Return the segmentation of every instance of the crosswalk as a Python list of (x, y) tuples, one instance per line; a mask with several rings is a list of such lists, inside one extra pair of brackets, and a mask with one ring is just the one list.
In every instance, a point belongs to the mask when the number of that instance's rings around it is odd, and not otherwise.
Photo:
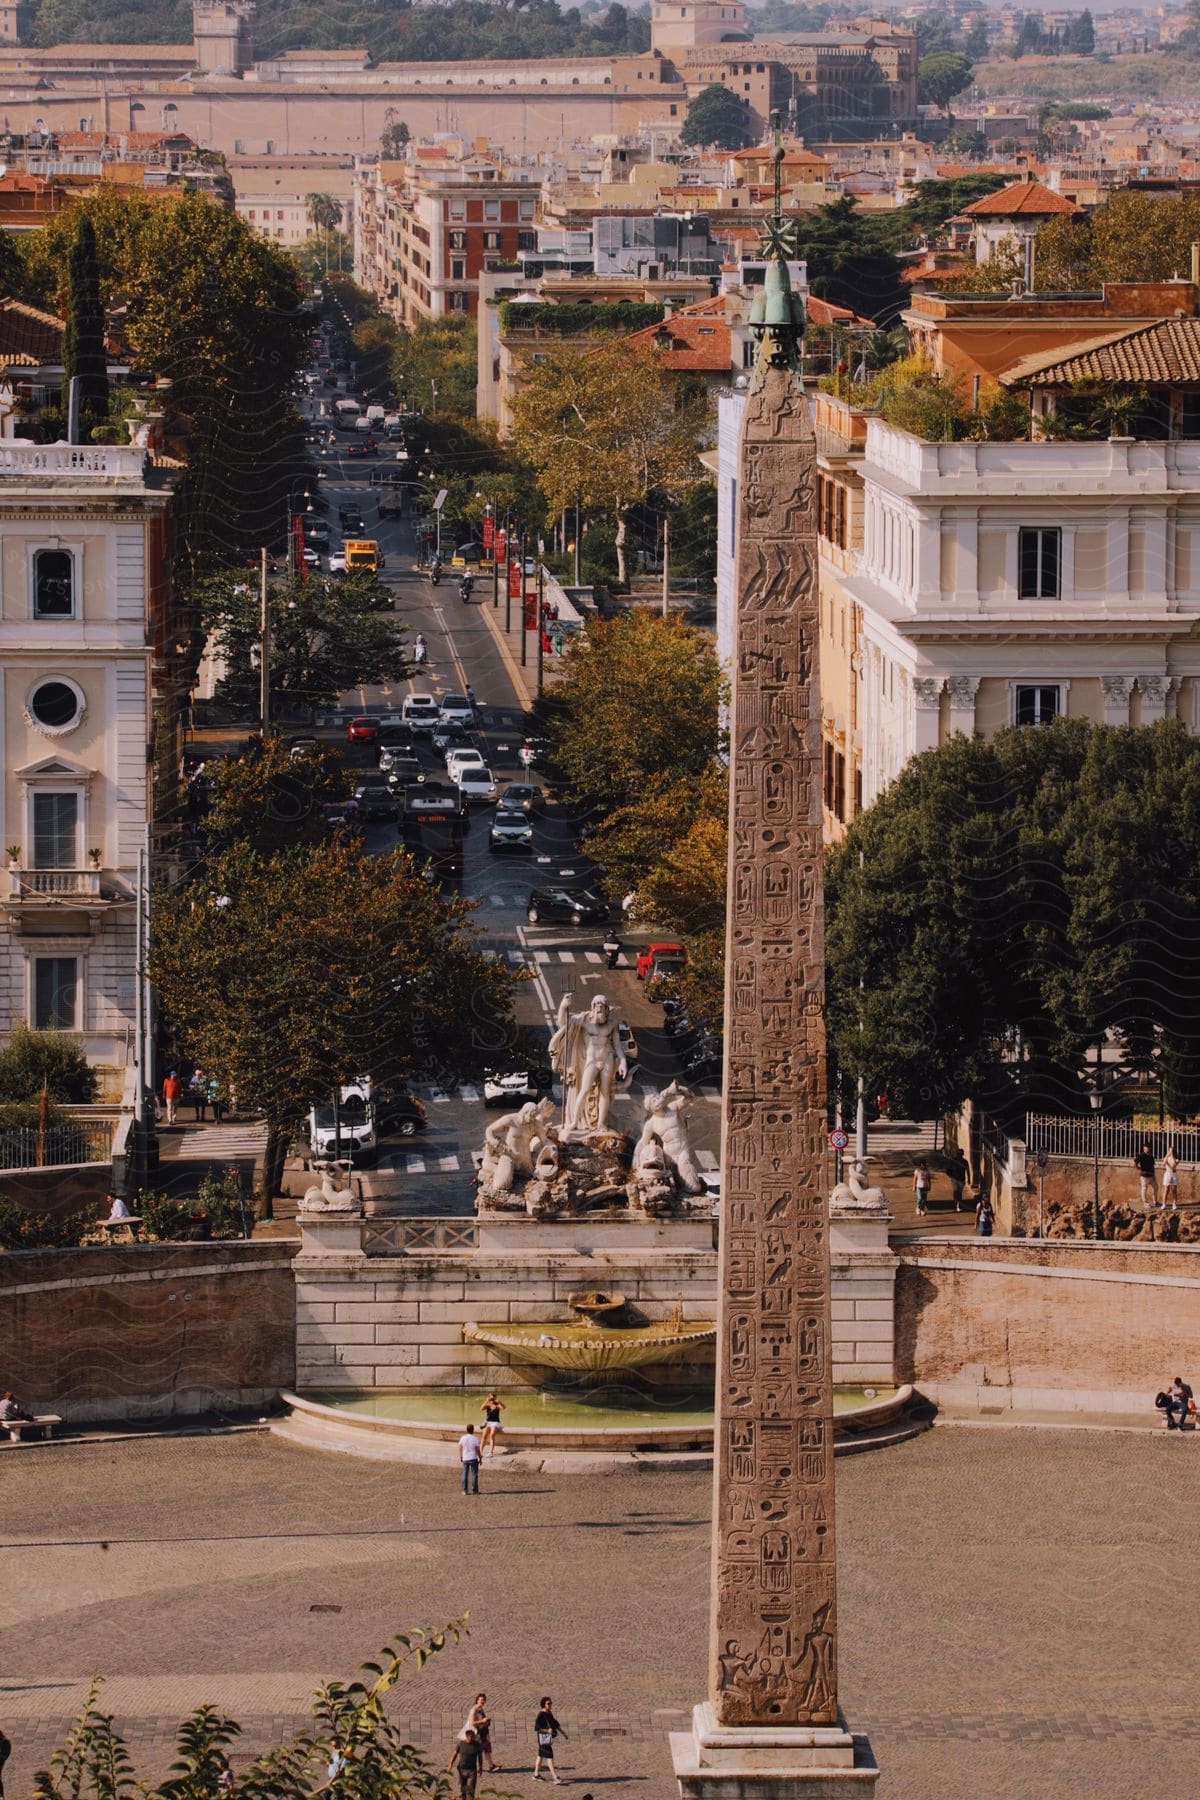
[[(594, 966), (601, 966), (606, 960), (598, 950), (575, 950), (534, 948), (523, 950), (510, 948), (506, 952), (506, 959), (512, 967), (541, 968), (554, 963), (569, 966), (582, 962)], [(634, 967), (635, 957), (622, 952), (618, 954), (614, 967), (628, 969)]]
[(158, 1142), (160, 1158), (175, 1161), (238, 1161), (256, 1159), (262, 1156), (266, 1148), (267, 1128), (262, 1122), (212, 1124), (188, 1123), (179, 1128), (160, 1126)]
[[(429, 1084), (417, 1084), (414, 1090), (426, 1106), (482, 1105), (483, 1097), (480, 1089), (472, 1084), (463, 1084), (449, 1089)], [(618, 1088), (614, 1095), (614, 1104), (643, 1103), (668, 1083), (669, 1077), (665, 1076), (658, 1082), (643, 1079)], [(721, 1097), (719, 1091), (693, 1091), (696, 1102), (719, 1105)], [(552, 1096), (558, 1103), (561, 1099), (561, 1091), (556, 1084)]]

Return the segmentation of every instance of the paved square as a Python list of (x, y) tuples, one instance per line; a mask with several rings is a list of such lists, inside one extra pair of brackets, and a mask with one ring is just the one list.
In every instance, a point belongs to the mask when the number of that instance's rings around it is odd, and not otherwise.
[[(193, 1703), (213, 1698), (241, 1718), (251, 1747), (276, 1739), (298, 1722), (317, 1677), (347, 1674), (396, 1630), (472, 1612), (472, 1637), (400, 1688), (397, 1712), (443, 1762), (475, 1690), (489, 1692), (508, 1789), (532, 1793), (529, 1725), (539, 1694), (549, 1692), (570, 1735), (559, 1769), (578, 1789), (619, 1800), (674, 1800), (666, 1738), (703, 1690), (710, 1483), (700, 1475), (541, 1477), (486, 1467), (479, 1500), (459, 1494), (455, 1472), (306, 1452), (259, 1434), (0, 1452), (0, 1720), (15, 1744), (8, 1794), (26, 1800), (31, 1769), (51, 1750), (94, 1669), (109, 1674), (106, 1701), (155, 1771), (166, 1764), (173, 1724)], [(1200, 1613), (1189, 1590), (1200, 1509), (1200, 1438), (944, 1427), (896, 1450), (838, 1462), (842, 1698), (855, 1727), (870, 1731), (889, 1800), (994, 1800), (1088, 1794), (1094, 1800), (1191, 1800), (1200, 1736), (1193, 1691), (1200, 1654)]]

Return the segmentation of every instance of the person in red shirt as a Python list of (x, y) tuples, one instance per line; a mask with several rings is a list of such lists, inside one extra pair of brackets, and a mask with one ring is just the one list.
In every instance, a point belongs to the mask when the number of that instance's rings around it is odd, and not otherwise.
[(164, 1078), (162, 1090), (168, 1125), (175, 1125), (178, 1102), (182, 1095), (182, 1083), (177, 1071), (173, 1070)]

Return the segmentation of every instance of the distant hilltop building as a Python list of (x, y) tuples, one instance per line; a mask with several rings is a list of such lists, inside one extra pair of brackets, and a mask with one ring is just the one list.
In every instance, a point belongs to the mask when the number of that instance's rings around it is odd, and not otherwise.
[(911, 29), (869, 17), (827, 32), (753, 37), (743, 0), (653, 0), (651, 49), (646, 53), (497, 60), (373, 63), (366, 47), (282, 51), (267, 58), (256, 56), (254, 0), (194, 0), (192, 42), (178, 45), (64, 44), (42, 47), (22, 45), (20, 0), (0, 0), (0, 130), (128, 132), (162, 118), (200, 144), (235, 157), (347, 156), (375, 153), (388, 123), (402, 117), (414, 138), (482, 137), (508, 151), (534, 154), (599, 140), (619, 142), (650, 134), (676, 137), (692, 98), (713, 82), (728, 87), (745, 109), (748, 134), (762, 135), (772, 110), (780, 107), (792, 128), (824, 136), (873, 137), (916, 122), (916, 39)]

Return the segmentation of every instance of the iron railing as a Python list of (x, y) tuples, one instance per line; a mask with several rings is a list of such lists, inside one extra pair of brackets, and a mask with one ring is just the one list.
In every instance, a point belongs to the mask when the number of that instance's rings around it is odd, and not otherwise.
[(107, 1162), (112, 1157), (113, 1123), (107, 1121), (93, 1124), (70, 1124), (45, 1128), (29, 1127), (0, 1130), (0, 1169), (7, 1171)]
[[(1100, 1161), (1130, 1163), (1143, 1144), (1148, 1142), (1157, 1161), (1172, 1147), (1181, 1163), (1200, 1163), (1200, 1124), (1166, 1121), (1161, 1125), (1147, 1125), (1131, 1119), (1100, 1119)], [(1095, 1157), (1096, 1122), (1092, 1116), (1063, 1116), (1031, 1114), (1026, 1116), (1025, 1135), (1030, 1156), (1044, 1151), (1050, 1157), (1091, 1161)]]

